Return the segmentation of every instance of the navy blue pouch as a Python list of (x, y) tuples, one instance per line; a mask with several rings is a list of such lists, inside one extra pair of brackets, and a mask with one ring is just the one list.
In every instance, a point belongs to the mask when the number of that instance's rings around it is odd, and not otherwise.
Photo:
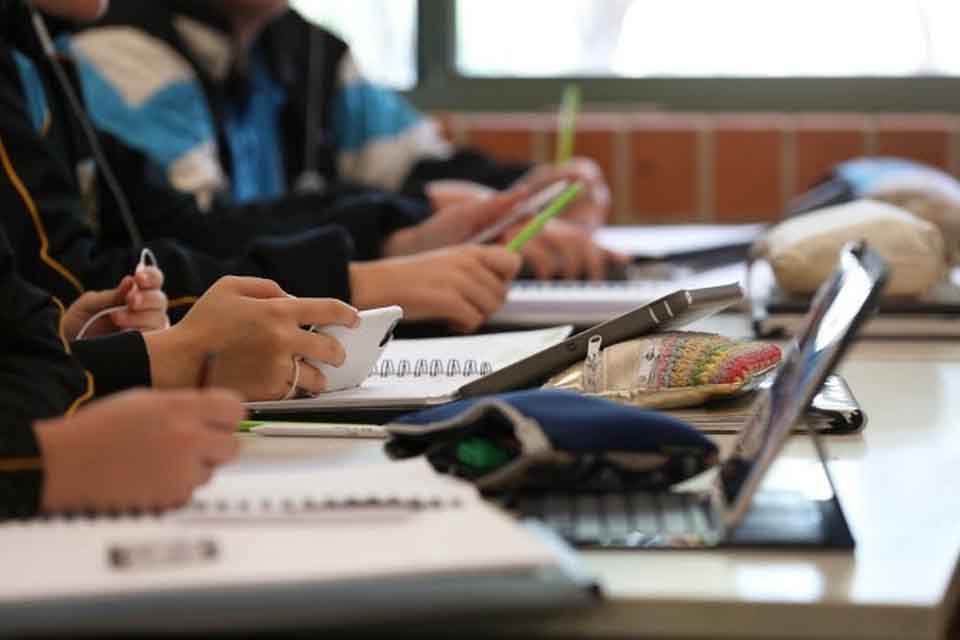
[(391, 436), (385, 448), (393, 459), (425, 455), (437, 470), (472, 481), (482, 490), (533, 489), (616, 490), (623, 489), (660, 490), (692, 477), (717, 464), (718, 449), (707, 437), (688, 425), (665, 414), (563, 391), (533, 390), (465, 400), (407, 415), (386, 426)]

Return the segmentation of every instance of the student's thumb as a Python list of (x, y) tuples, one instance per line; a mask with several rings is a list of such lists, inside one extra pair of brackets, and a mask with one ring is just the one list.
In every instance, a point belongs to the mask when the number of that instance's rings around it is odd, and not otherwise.
[(125, 291), (129, 291), (131, 287), (127, 286), (124, 291), (119, 287), (116, 289), (97, 291), (90, 291), (85, 293), (78, 299), (77, 304), (82, 310), (92, 315), (93, 314), (113, 306), (124, 304)]
[(481, 261), (487, 268), (491, 270), (499, 276), (501, 280), (509, 281), (515, 278), (518, 274), (522, 266), (523, 261), (519, 253), (510, 250), (503, 247), (494, 245), (480, 248), (479, 255)]
[(487, 200), (471, 203), (468, 207), (467, 216), (471, 225), (475, 230), (479, 230), (496, 222), (508, 214), (525, 200), (530, 195), (530, 190), (525, 186), (516, 186)]

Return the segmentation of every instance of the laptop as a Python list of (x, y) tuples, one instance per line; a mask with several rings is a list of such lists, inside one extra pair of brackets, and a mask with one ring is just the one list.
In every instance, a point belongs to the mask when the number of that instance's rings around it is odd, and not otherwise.
[(844, 248), (837, 268), (815, 296), (804, 327), (781, 364), (771, 386), (757, 392), (751, 416), (740, 432), (732, 452), (722, 460), (711, 489), (703, 492), (529, 492), (498, 496), (505, 506), (520, 515), (540, 520), (576, 546), (615, 548), (697, 548), (723, 546), (790, 547), (852, 549), (855, 544), (843, 514), (826, 461), (821, 437), (814, 429), (807, 430), (815, 445), (827, 485), (823, 495), (811, 497), (809, 492), (758, 490), (771, 466), (869, 312), (874, 308), (889, 271), (885, 260), (861, 242)]

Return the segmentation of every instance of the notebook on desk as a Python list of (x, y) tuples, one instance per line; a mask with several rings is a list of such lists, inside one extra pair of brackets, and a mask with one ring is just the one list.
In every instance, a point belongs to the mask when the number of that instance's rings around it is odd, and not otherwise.
[(558, 371), (586, 357), (590, 338), (600, 336), (604, 345), (615, 344), (653, 331), (680, 328), (740, 301), (743, 295), (739, 284), (705, 288), (677, 290), (572, 336), (570, 325), (539, 330), (488, 334), (473, 336), (391, 341), (366, 381), (357, 388), (293, 400), (247, 403), (250, 410), (257, 416), (310, 413), (375, 412), (386, 420), (384, 411), (397, 413), (442, 404), (460, 399), (493, 394), (536, 386)]
[(605, 248), (625, 254), (638, 261), (703, 261), (710, 259), (716, 264), (745, 260), (750, 245), (764, 233), (766, 225), (760, 224), (718, 225), (689, 225), (665, 225), (609, 226), (599, 229), (594, 236), (595, 242)]
[(18, 578), (0, 582), (0, 636), (64, 633), (79, 635), (241, 632), (323, 628), (392, 623), (474, 614), (494, 614), (588, 605), (596, 599), (593, 583), (556, 538), (540, 529), (524, 527), (480, 499), (471, 487), (436, 475), (422, 460), (418, 464), (394, 463), (349, 466), (321, 471), (222, 473), (185, 508), (159, 517), (53, 520), (0, 525), (0, 547), (12, 552), (4, 555), (4, 575)]
[(798, 340), (783, 361), (770, 387), (757, 393), (749, 420), (740, 431), (732, 452), (723, 458), (711, 490), (704, 492), (529, 492), (499, 496), (506, 506), (527, 517), (538, 518), (578, 546), (626, 548), (699, 548), (723, 545), (849, 549), (855, 545), (835, 491), (818, 431), (808, 428), (830, 489), (828, 500), (796, 492), (759, 491), (760, 485), (785, 443), (841, 357), (854, 334), (874, 307), (889, 270), (881, 257), (861, 244), (843, 251), (838, 268), (817, 294)]
[(511, 285), (505, 304), (490, 320), (490, 324), (499, 327), (529, 327), (559, 324), (571, 324), (577, 327), (591, 326), (680, 289), (697, 289), (744, 282), (747, 268), (741, 262), (697, 273), (687, 270), (672, 270), (663, 277), (616, 281), (553, 281), (519, 280)]
[[(837, 375), (830, 375), (813, 400), (802, 421), (795, 426), (795, 432), (802, 432), (811, 427), (824, 435), (846, 435), (859, 432), (866, 426), (867, 416), (844, 379)], [(750, 393), (713, 401), (698, 407), (666, 410), (669, 414), (706, 433), (737, 433), (752, 418), (755, 393)], [(760, 389), (768, 387), (772, 379), (767, 379)]]

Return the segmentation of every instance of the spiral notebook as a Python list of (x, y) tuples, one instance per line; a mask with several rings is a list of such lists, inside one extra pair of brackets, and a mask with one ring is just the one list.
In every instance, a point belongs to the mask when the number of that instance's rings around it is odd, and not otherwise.
[(590, 326), (681, 289), (691, 290), (745, 281), (746, 269), (742, 262), (696, 273), (680, 270), (671, 273), (670, 277), (591, 282), (587, 281), (553, 281), (519, 280), (512, 284), (504, 307), (489, 320), (492, 325), (509, 328), (529, 327), (568, 323), (580, 327)]
[(394, 340), (389, 344), (364, 384), (356, 388), (324, 394), (309, 398), (272, 402), (247, 403), (252, 412), (297, 412), (331, 408), (340, 409), (362, 409), (371, 407), (410, 408), (440, 404), (454, 400), (461, 388), (469, 383), (522, 360), (561, 342), (571, 334), (572, 326), (562, 326), (540, 330), (454, 337)]
[(465, 397), (475, 397), (537, 386), (554, 373), (586, 357), (588, 344), (595, 339), (608, 346), (659, 330), (678, 329), (742, 300), (743, 292), (737, 283), (722, 286), (677, 290), (570, 337), (573, 328), (569, 325), (531, 331), (509, 332), (472, 336), (392, 341), (366, 381), (356, 388), (294, 400), (247, 403), (256, 415), (303, 413), (316, 414), (364, 413), (386, 420), (404, 410), (413, 410), (450, 402)]
[(586, 605), (595, 599), (593, 584), (561, 542), (543, 529), (522, 526), (482, 500), (470, 486), (436, 475), (423, 460), (395, 463), (341, 466), (320, 471), (222, 473), (187, 508), (158, 517), (52, 520), (0, 525), (0, 548), (18, 551), (4, 555), (4, 573), (19, 578), (0, 582), (0, 636), (68, 633), (84, 635), (306, 629), (394, 622), (444, 616)]
[[(815, 396), (803, 420), (795, 426), (795, 431), (803, 432), (809, 427), (822, 434), (843, 435), (859, 432), (866, 426), (867, 416), (844, 379), (838, 375), (831, 375), (825, 381), (821, 389)], [(712, 433), (738, 433), (754, 413), (753, 403), (757, 394), (752, 393), (714, 401), (700, 407), (665, 410), (670, 414), (702, 431)], [(761, 390), (770, 386), (772, 378), (762, 385)]]

